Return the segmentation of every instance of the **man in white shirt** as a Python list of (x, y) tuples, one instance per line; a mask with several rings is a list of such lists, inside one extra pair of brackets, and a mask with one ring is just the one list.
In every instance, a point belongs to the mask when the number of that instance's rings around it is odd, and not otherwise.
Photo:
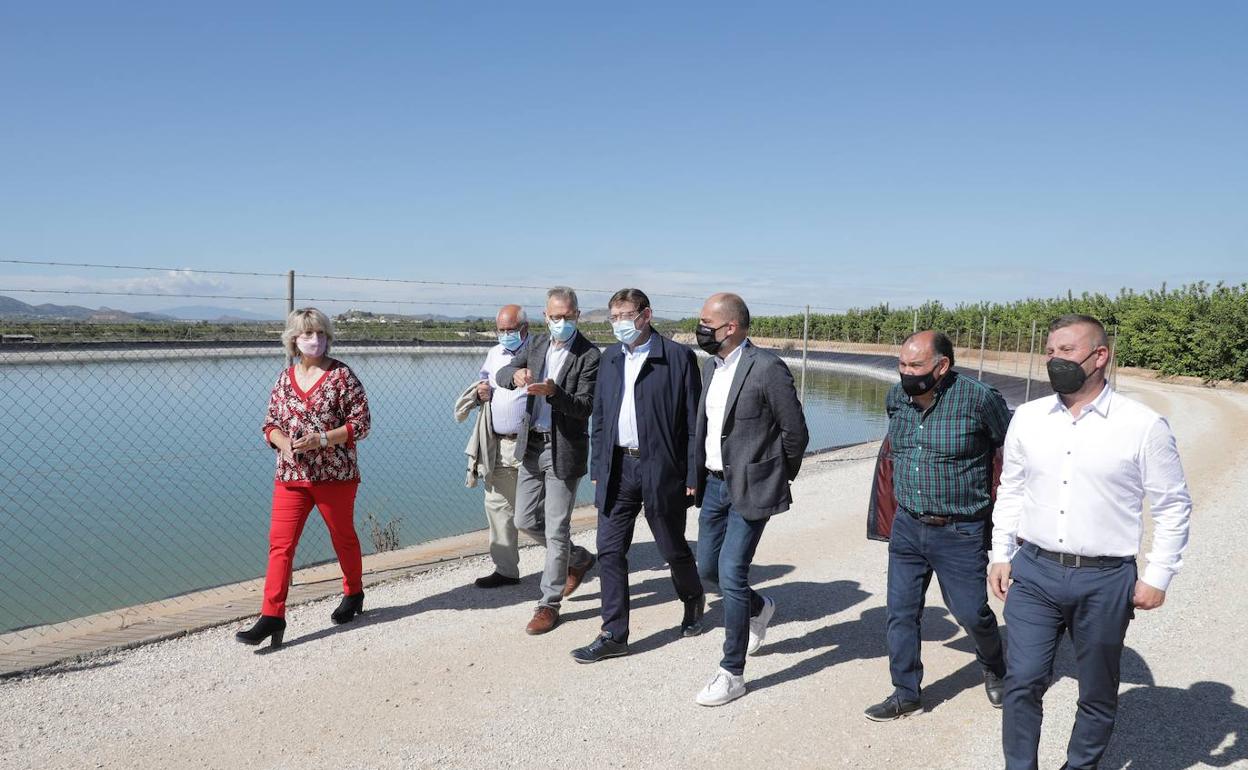
[[(1056, 647), (1063, 632), (1069, 631), (1074, 646), (1079, 687), (1078, 710), (1063, 768), (1096, 768), (1112, 734), (1117, 708), (1120, 662), (1126, 630), (1135, 610), (1160, 608), (1171, 578), (1180, 569), (1187, 542), (1191, 503), (1174, 437), (1164, 417), (1112, 390), (1104, 377), (1110, 358), (1104, 326), (1090, 316), (1066, 315), (1051, 322), (1047, 345), (1048, 373), (1056, 395), (1026, 403), (1017, 410), (1006, 437), (1002, 475), (993, 516), (994, 528), (989, 587), (1005, 604), (1008, 638), (1003, 723), (1003, 746), (1007, 770), (1037, 769), (1043, 695), (1050, 684)], [(1136, 555), (1142, 542), (1144, 497), (1149, 500), (1154, 532), (1146, 569), (1137, 576)]]
[(572, 651), (573, 659), (583, 664), (628, 654), (629, 616), (628, 556), (638, 515), (642, 510), (660, 556), (669, 565), (673, 585), (685, 608), (680, 630), (683, 637), (700, 634), (705, 603), (703, 587), (685, 534), (687, 513), (696, 483), (692, 454), (701, 383), (695, 354), (688, 348), (663, 337), (652, 328), (650, 301), (643, 291), (630, 288), (617, 291), (607, 303), (614, 334), (619, 342), (603, 352), (597, 379), (591, 423), (591, 479), (595, 484), (595, 501), (598, 508), (597, 550), (601, 591), (601, 633), (588, 645)]
[(498, 386), (527, 393), (526, 423), (517, 440), (516, 454), (522, 461), (518, 471), (515, 526), (546, 547), (546, 561), (541, 580), (542, 597), (525, 631), (531, 635), (546, 634), (558, 625), (562, 598), (576, 590), (596, 560), (586, 548), (572, 545), (570, 527), (577, 486), (588, 469), (589, 441), (588, 429), (601, 351), (576, 328), (580, 313), (575, 290), (559, 285), (548, 290), (545, 314), (548, 333), (538, 335), (495, 375)]
[(792, 501), (790, 484), (799, 470), (810, 437), (791, 373), (782, 358), (749, 344), (750, 311), (741, 297), (729, 292), (712, 295), (703, 306), (695, 334), (699, 346), (711, 356), (703, 367), (704, 389), (698, 411), (694, 444), (696, 469), (695, 502), (700, 508), (696, 563), (704, 582), (718, 585), (722, 598), (725, 636), (720, 667), (694, 699), (703, 706), (720, 706), (745, 695), (744, 670), (746, 655), (758, 652), (776, 607), (775, 601), (756, 592), (749, 584), (749, 568), (769, 517), (787, 511)]
[(514, 521), (518, 460), (515, 456), (516, 437), (523, 428), (528, 396), (523, 390), (499, 388), (495, 375), (527, 344), (529, 335), (527, 314), (520, 305), (503, 305), (496, 317), (496, 328), (499, 344), (490, 349), (481, 370), (482, 377), (477, 388), (477, 403), (490, 403), (491, 434), (496, 438), (493, 444), (480, 450), (491, 454), (493, 459), (490, 473), (483, 478), (485, 510), (489, 528), (489, 550), (495, 569), (493, 573), (474, 581), (477, 587), (486, 589), (519, 583), (517, 532)]

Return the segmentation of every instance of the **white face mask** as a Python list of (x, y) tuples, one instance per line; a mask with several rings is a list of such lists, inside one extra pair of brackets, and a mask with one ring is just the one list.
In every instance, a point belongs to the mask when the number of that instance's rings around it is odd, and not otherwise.
[(576, 330), (576, 321), (568, 319), (561, 319), (557, 321), (547, 320), (548, 326), (552, 339), (561, 342), (565, 342), (575, 334)]
[(305, 332), (296, 339), (296, 345), (302, 355), (309, 358), (320, 358), (326, 352), (327, 346), (327, 339), (323, 332)]
[(621, 319), (612, 323), (612, 330), (615, 337), (622, 343), (626, 345), (631, 345), (638, 339), (641, 334), (641, 330), (636, 327), (636, 319), (628, 320)]

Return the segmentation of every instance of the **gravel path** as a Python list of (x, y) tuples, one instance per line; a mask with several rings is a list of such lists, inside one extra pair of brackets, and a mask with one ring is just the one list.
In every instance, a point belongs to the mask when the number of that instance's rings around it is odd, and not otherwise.
[[(238, 767), (274, 768), (517, 767), (723, 767), (1000, 768), (999, 713), (987, 705), (966, 636), (952, 624), (933, 585), (925, 625), (926, 715), (886, 725), (867, 722), (860, 712), (890, 691), (884, 645), (885, 546), (864, 540), (864, 513), (874, 451), (861, 447), (810, 461), (795, 487), (796, 508), (772, 521), (755, 561), (759, 587), (778, 601), (778, 611), (762, 653), (747, 663), (748, 696), (723, 708), (697, 707), (692, 697), (716, 667), (722, 635), (717, 629), (695, 639), (678, 639), (679, 606), (644, 527), (634, 548), (632, 656), (589, 666), (575, 665), (567, 651), (591, 640), (597, 630), (598, 582), (591, 579), (566, 606), (564, 625), (540, 638), (522, 633), (537, 594), (538, 550), (523, 552), (523, 585), (484, 593), (467, 585), (487, 569), (482, 558), (371, 589), (364, 621), (334, 629), (328, 619), (332, 601), (292, 609), (285, 650), (260, 655), (230, 639), (236, 627), (215, 629), (0, 685), (0, 768)], [(1236, 437), (1248, 421), (1248, 396), (1131, 379), (1122, 388), (1170, 416), (1183, 450), (1197, 510), (1188, 562), (1161, 611), (1140, 614), (1129, 630), (1119, 728), (1104, 768), (1248, 767), (1248, 603), (1236, 579), (1243, 560), (1245, 454)], [(1076, 703), (1068, 647), (1064, 645), (1060, 679), (1049, 693), (1042, 765), (1060, 766)], [(707, 616), (715, 623), (722, 617), (716, 600)], [(574, 538), (593, 549), (592, 531)]]

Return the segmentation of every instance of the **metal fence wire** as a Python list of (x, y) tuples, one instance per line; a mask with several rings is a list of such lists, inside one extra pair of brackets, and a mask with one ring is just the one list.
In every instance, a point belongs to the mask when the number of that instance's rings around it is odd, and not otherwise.
[[(35, 340), (0, 342), (0, 576), (0, 647), (99, 616), (147, 603), (174, 606), (264, 574), (275, 455), (260, 434), (268, 395), (286, 360), (277, 338), (282, 323), (223, 326), (216, 331), (199, 324), (172, 325), (159, 340), (151, 331), (114, 324), (91, 332), (103, 342), (80, 339), (82, 324), (45, 323)], [(490, 321), (466, 330), (431, 330), (427, 324), (383, 324), (341, 322), (332, 355), (354, 368), (369, 395), (373, 431), (358, 446), (362, 478), (355, 523), (366, 554), (484, 528), (481, 489), (464, 489), (465, 446), (472, 423), (455, 423), (451, 409), (458, 394), (476, 379), (494, 335)], [(755, 340), (785, 356), (801, 391), (814, 451), (878, 439), (886, 428), (883, 405), (899, 340), (844, 342), (817, 339), (800, 326), (793, 335)], [(974, 371), (975, 358), (988, 354), (990, 370), (1034, 369), (1039, 357), (995, 352), (977, 338), (973, 348), (959, 347), (960, 369)], [(300, 542), (295, 568), (334, 560), (328, 536), (314, 515)], [(690, 321), (658, 323), (661, 333), (691, 345)], [(605, 322), (583, 326), (600, 345), (613, 342)], [(480, 297), (470, 302), (488, 319), (501, 302)], [(580, 502), (589, 502), (593, 490), (586, 480), (580, 487)], [(1032, 337), (1020, 329), (1013, 346), (1025, 348)], [(689, 306), (667, 317), (694, 317)], [(524, 304), (540, 307), (540, 292)]]

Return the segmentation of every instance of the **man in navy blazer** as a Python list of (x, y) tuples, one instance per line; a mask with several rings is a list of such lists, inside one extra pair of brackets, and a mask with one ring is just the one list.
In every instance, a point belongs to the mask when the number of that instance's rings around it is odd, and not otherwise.
[(576, 662), (587, 663), (628, 654), (629, 614), (628, 555), (637, 515), (643, 510), (661, 557), (669, 564), (675, 591), (684, 604), (682, 636), (699, 634), (706, 601), (691, 548), (685, 537), (686, 516), (696, 484), (693, 435), (702, 385), (695, 355), (690, 349), (662, 337), (651, 327), (652, 311), (648, 297), (638, 289), (620, 289), (608, 302), (611, 324), (619, 343), (609, 347), (601, 358), (592, 411), (590, 473), (599, 512), (597, 538), (602, 620), (601, 634), (590, 644), (571, 653)]
[(790, 483), (798, 473), (810, 437), (790, 370), (778, 356), (749, 343), (750, 313), (742, 298), (732, 293), (712, 294), (702, 308), (696, 333), (698, 345), (711, 356), (703, 368), (704, 385), (695, 432), (696, 502), (700, 507), (697, 563), (704, 581), (719, 585), (723, 600), (725, 639), (720, 667), (695, 700), (705, 706), (720, 706), (745, 694), (743, 675), (746, 655), (758, 652), (777, 603), (749, 587), (749, 568), (769, 517), (786, 511), (792, 502)]

